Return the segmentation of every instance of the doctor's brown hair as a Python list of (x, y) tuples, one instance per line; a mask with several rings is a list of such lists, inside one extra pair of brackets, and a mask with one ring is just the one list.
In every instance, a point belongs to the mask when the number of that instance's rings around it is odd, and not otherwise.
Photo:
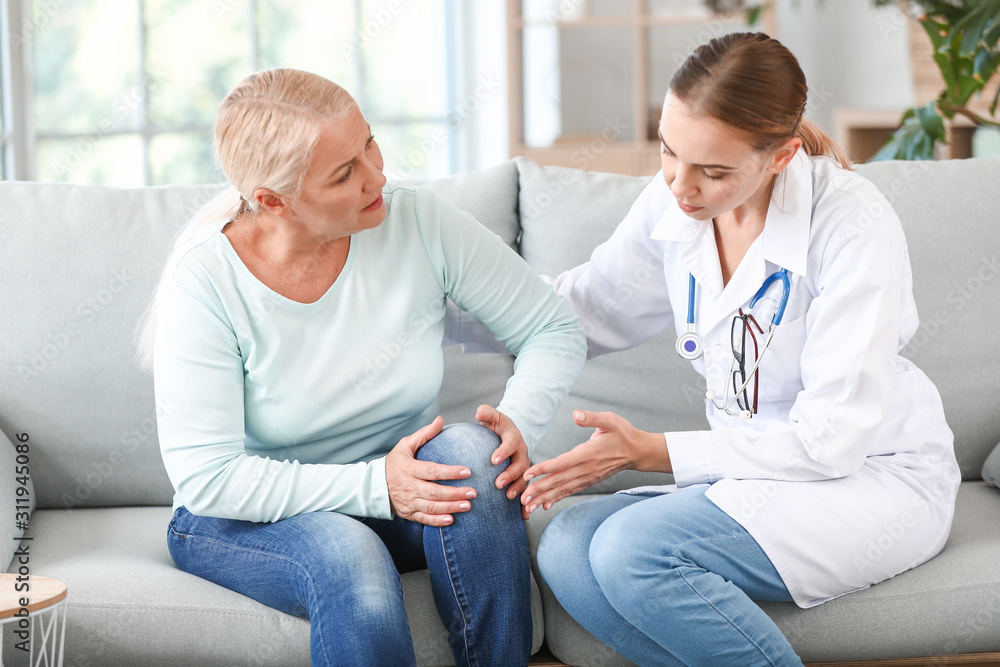
[(670, 83), (669, 90), (697, 113), (715, 118), (746, 134), (756, 150), (766, 153), (776, 149), (789, 139), (799, 137), (807, 155), (825, 155), (837, 161), (846, 169), (851, 169), (851, 162), (830, 137), (804, 117), (808, 89), (805, 76), (793, 54), (778, 41), (762, 33), (734, 33), (717, 38), (697, 48), (674, 75)]

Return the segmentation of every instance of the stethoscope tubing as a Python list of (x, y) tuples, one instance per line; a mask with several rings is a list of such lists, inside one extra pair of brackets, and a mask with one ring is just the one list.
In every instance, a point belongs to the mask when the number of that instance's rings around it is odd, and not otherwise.
[[(765, 341), (750, 372), (746, 373), (743, 384), (729, 400), (729, 383), (726, 382), (722, 406), (715, 398), (714, 390), (709, 389), (706, 394), (716, 408), (724, 411), (728, 414), (750, 419), (750, 410), (744, 410), (739, 413), (730, 412), (730, 407), (746, 389), (760, 366), (764, 353), (768, 347), (776, 329), (782, 320), (790, 294), (790, 281), (785, 267), (780, 269), (766, 278), (751, 300), (749, 306), (751, 310), (764, 295), (773, 283), (780, 280), (782, 284), (782, 295), (776, 312), (772, 318)], [(686, 360), (693, 361), (703, 355), (703, 340), (694, 327), (694, 309), (696, 282), (693, 274), (689, 274), (689, 288), (686, 332), (678, 337), (675, 347), (679, 355)], [(729, 369), (729, 375), (731, 376), (735, 362), (735, 355)]]

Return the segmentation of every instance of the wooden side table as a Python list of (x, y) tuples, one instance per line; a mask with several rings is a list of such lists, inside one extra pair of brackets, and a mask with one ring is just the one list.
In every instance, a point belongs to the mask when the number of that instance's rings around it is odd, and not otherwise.
[[(22, 577), (16, 574), (2, 573), (0, 577), (0, 627), (6, 624), (12, 624), (15, 647), (25, 641), (29, 649), (29, 666), (62, 667), (64, 654), (67, 585), (59, 580), (37, 576)], [(0, 667), (3, 667), (2, 643), (0, 643)], [(28, 590), (23, 590), (25, 582), (28, 586)]]

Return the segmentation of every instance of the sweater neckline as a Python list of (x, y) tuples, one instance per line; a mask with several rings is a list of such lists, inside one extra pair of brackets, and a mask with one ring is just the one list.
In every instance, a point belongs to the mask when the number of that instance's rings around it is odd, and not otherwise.
[(353, 266), (357, 252), (358, 240), (358, 234), (349, 235), (349, 244), (348, 255), (343, 268), (337, 278), (320, 298), (310, 303), (299, 302), (289, 298), (273, 290), (257, 278), (244, 263), (229, 240), (221, 229), (216, 232), (229, 260), (257, 289), (276, 301), (290, 307), (303, 309), (314, 308), (327, 301), (346, 279)]

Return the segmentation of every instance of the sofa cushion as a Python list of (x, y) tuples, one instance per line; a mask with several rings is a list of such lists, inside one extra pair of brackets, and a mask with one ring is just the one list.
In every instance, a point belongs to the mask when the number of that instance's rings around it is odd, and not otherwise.
[[(919, 567), (861, 591), (855, 592), (803, 611), (791, 603), (759, 603), (766, 613), (773, 619), (805, 662), (867, 661), (894, 658), (1000, 651), (1000, 632), (985, 632), (984, 628), (996, 628), (1000, 610), (1000, 532), (1000, 494), (982, 482), (963, 482), (958, 495), (955, 520), (949, 540), (940, 555)], [(546, 643), (556, 658), (571, 665), (611, 667), (631, 664), (588, 633), (565, 612), (543, 580), (539, 579), (545, 613)], [(579, 495), (565, 499), (548, 511), (537, 510), (528, 522), (528, 537), (533, 563), (541, 532), (557, 511), (588, 498)]]
[(912, 341), (902, 351), (931, 378), (941, 393), (949, 425), (954, 432), (956, 454), (964, 479), (980, 479), (984, 460), (1000, 439), (997, 390), (1000, 384), (996, 359), (1000, 359), (1000, 336), (996, 335), (1000, 316), (1000, 227), (997, 223), (1000, 198), (1000, 162), (998, 158), (920, 162), (883, 162), (858, 165), (857, 172), (876, 183), (899, 215), (906, 235), (914, 280), (914, 291), (921, 323)]
[(987, 458), (983, 466), (982, 473), (982, 478), (988, 483), (993, 486), (1000, 486), (1000, 443), (993, 450)]
[[(588, 361), (580, 378), (561, 408), (548, 432), (536, 448), (533, 458), (536, 462), (557, 456), (590, 437), (590, 431), (575, 426), (571, 414), (575, 408), (619, 413), (638, 427), (648, 431), (686, 430), (708, 428), (704, 413), (705, 384), (688, 363), (680, 359), (673, 348), (676, 335), (672, 327), (638, 347)], [(526, 261), (539, 273), (552, 276), (588, 260), (592, 250), (610, 237), (650, 178), (588, 172), (559, 167), (542, 167), (527, 158), (516, 158), (520, 174), (521, 252)], [(589, 489), (593, 493), (639, 485), (668, 483), (670, 475), (625, 471)]]
[(0, 487), (0, 508), (4, 509), (0, 517), (0, 570), (6, 570), (10, 564), (24, 532), (24, 525), (28, 525), (36, 503), (34, 489), (30, 474), (31, 462), (31, 445), (29, 433), (27, 442), (23, 442), (14, 433), (16, 442), (21, 446), (19, 451), (7, 436), (0, 430), (0, 470), (9, 477)]
[[(93, 665), (140, 665), (154, 667), (183, 664), (196, 665), (226, 665), (309, 666), (309, 621), (279, 612), (242, 595), (176, 569), (166, 547), (166, 532), (171, 514), (169, 506), (101, 509), (39, 510), (34, 514), (29, 534), (34, 538), (31, 544), (31, 572), (61, 580), (68, 585), (68, 610), (65, 640), (67, 663)], [(454, 659), (447, 642), (447, 633), (437, 614), (426, 569), (402, 575), (404, 597), (419, 665), (454, 665)], [(533, 653), (542, 643), (541, 599), (536, 585), (532, 581)], [(3, 656), (21, 653), (6, 645)]]
[(168, 244), (185, 220), (218, 191), (220, 186), (125, 189), (61, 184), (0, 183), (4, 205), (0, 213), (0, 283), (4, 290), (5, 317), (0, 325), (0, 431), (30, 433), (32, 448), (32, 469), (39, 508), (170, 503), (173, 493), (161, 461), (157, 440), (151, 375), (139, 367), (132, 336), (165, 260)]

